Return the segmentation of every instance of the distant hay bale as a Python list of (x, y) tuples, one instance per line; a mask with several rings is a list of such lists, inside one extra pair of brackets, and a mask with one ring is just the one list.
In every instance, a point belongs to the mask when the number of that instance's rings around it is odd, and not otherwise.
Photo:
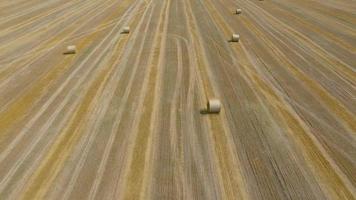
[(71, 46), (67, 46), (67, 48), (65, 54), (75, 54), (76, 52), (76, 46), (74, 45), (69, 45)]
[(122, 31), (123, 34), (127, 34), (130, 33), (130, 27), (127, 26), (123, 28)]
[(219, 113), (221, 109), (221, 102), (217, 99), (209, 99), (207, 103), (207, 112), (210, 113)]
[(231, 41), (234, 42), (239, 42), (240, 38), (240, 35), (238, 34), (233, 34), (232, 37)]
[(242, 13), (242, 10), (240, 9), (236, 9), (236, 13), (237, 15)]

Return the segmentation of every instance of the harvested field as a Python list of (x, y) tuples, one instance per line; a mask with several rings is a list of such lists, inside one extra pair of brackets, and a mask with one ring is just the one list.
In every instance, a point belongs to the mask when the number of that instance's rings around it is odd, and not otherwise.
[[(75, 200), (90, 199), (150, 199), (154, 200), (187, 199), (252, 199), (271, 200), (282, 199), (321, 200), (356, 199), (356, 2), (351, 0), (93, 0), (0, 0), (0, 199), (71, 199)], [(212, 114), (206, 111), (208, 99), (218, 99), (221, 103), (221, 112)], [(232, 42), (232, 34), (239, 34), (239, 41)]]

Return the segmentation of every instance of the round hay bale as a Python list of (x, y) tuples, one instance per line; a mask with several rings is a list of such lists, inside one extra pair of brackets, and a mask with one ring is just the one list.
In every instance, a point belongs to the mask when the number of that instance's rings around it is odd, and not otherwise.
[(74, 45), (69, 45), (71, 46), (67, 46), (67, 48), (65, 54), (75, 54), (76, 52), (76, 46)]
[(232, 37), (231, 41), (234, 42), (239, 42), (240, 38), (240, 35), (238, 34), (233, 34)]
[(219, 113), (221, 109), (221, 102), (217, 99), (210, 99), (209, 101), (208, 99), (207, 106), (207, 112), (210, 113)]
[(130, 33), (130, 27), (127, 26), (123, 28), (122, 33), (126, 34)]

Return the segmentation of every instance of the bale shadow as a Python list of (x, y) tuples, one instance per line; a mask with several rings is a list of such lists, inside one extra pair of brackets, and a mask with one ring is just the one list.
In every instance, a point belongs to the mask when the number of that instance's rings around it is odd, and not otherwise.
[(209, 114), (208, 110), (206, 108), (202, 108), (201, 110), (200, 108), (200, 114), (204, 115)]
[(200, 109), (200, 114), (205, 115), (217, 115), (221, 112), (210, 112), (206, 109), (208, 108), (202, 108), (204, 109)]
[(64, 55), (71, 55), (76, 53), (66, 52), (61, 53)]
[(228, 43), (239, 43), (240, 41), (241, 40), (235, 41), (234, 41), (231, 39), (227, 40)]

